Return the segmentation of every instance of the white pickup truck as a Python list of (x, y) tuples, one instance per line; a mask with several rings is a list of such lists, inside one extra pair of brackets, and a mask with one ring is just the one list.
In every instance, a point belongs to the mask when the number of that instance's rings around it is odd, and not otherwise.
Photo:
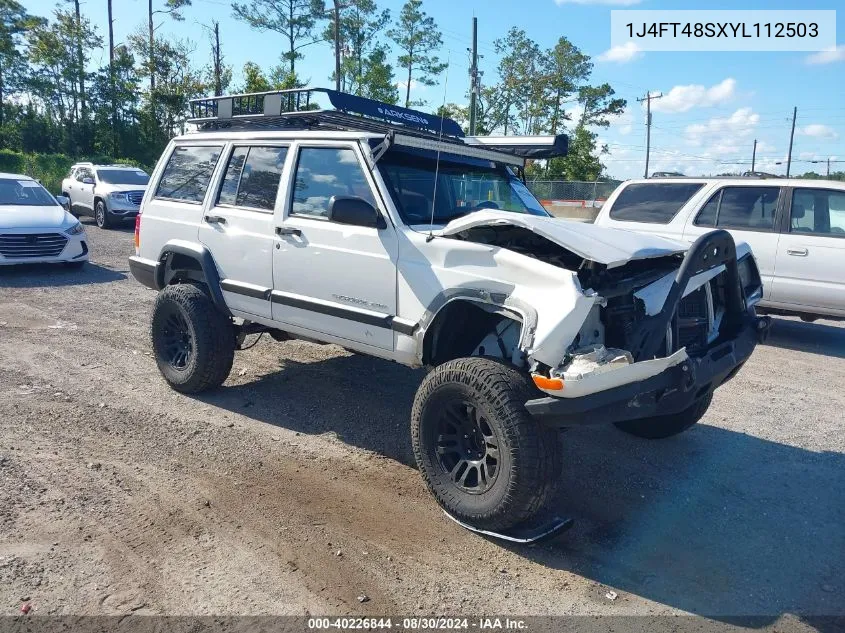
[(845, 183), (825, 180), (742, 178), (662, 178), (628, 181), (619, 186), (604, 205), (595, 221), (597, 225), (625, 229), (693, 242), (702, 235), (716, 228), (728, 230), (737, 242), (745, 242), (750, 245), (762, 276), (764, 295), (757, 312), (798, 316), (807, 321), (823, 318), (845, 319)]

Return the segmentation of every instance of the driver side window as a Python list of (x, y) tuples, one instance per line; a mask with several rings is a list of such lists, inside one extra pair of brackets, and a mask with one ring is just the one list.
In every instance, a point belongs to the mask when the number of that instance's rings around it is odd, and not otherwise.
[(296, 215), (327, 218), (330, 199), (334, 196), (356, 196), (362, 198), (376, 208), (377, 204), (355, 152), (350, 148), (305, 147), (300, 149), (295, 175), (295, 183), (291, 215)]
[(86, 168), (80, 168), (77, 172), (76, 176), (76, 180), (81, 183), (87, 178), (93, 178), (92, 172)]

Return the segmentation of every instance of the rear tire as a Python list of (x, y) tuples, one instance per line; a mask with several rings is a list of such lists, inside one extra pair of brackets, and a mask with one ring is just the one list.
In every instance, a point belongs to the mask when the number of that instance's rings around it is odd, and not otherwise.
[(110, 217), (107, 208), (102, 200), (97, 200), (95, 204), (95, 211), (94, 213), (96, 225), (102, 229), (109, 229), (113, 226), (113, 222)]
[(685, 410), (673, 415), (659, 416), (615, 423), (616, 427), (629, 434), (646, 439), (664, 439), (682, 433), (695, 425), (707, 411), (712, 400), (712, 392), (702, 398)]
[(436, 367), (424, 379), (415, 397), (411, 417), (412, 444), (417, 464), (428, 488), (440, 505), (452, 516), (475, 527), (491, 530), (504, 530), (527, 520), (539, 510), (554, 491), (560, 474), (560, 439), (557, 431), (541, 427), (523, 407), (534, 391), (525, 373), (501, 361), (480, 357), (454, 359)]
[(235, 331), (231, 320), (217, 309), (208, 295), (198, 286), (186, 284), (169, 285), (160, 292), (154, 305), (151, 324), (151, 338), (155, 357), (159, 370), (172, 388), (183, 393), (197, 393), (218, 387), (225, 381), (232, 367), (235, 348)]

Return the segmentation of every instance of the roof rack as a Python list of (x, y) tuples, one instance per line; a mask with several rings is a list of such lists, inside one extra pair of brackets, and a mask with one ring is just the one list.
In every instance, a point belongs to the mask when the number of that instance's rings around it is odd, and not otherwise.
[[(525, 158), (549, 158), (566, 155), (568, 140), (566, 135), (521, 137), (466, 137), (459, 124), (452, 119), (325, 88), (299, 88), (286, 90), (207, 97), (191, 100), (191, 117), (188, 122), (196, 125), (202, 131), (247, 127), (259, 127), (284, 130), (325, 129), (369, 132), (388, 135), (399, 133), (404, 138), (413, 137), (463, 146), (462, 152), (496, 160), (495, 152), (518, 157), (521, 165)], [(325, 108), (316, 102), (319, 96), (327, 97), (331, 108)], [(481, 146), (474, 149), (466, 146)]]

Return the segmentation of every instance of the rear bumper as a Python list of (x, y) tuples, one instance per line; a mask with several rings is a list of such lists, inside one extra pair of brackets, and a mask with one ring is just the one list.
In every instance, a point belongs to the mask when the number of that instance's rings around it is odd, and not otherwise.
[(137, 281), (151, 289), (159, 290), (158, 280), (157, 271), (158, 273), (159, 262), (135, 256), (129, 256), (129, 263), (130, 272)]
[(562, 427), (604, 424), (678, 413), (688, 408), (734, 376), (750, 356), (758, 341), (765, 340), (771, 323), (768, 317), (757, 317), (749, 313), (737, 337), (713, 347), (703, 356), (688, 359), (648, 379), (577, 398), (563, 398), (545, 397), (528, 401), (525, 406), (529, 413), (542, 424), (555, 427)]

